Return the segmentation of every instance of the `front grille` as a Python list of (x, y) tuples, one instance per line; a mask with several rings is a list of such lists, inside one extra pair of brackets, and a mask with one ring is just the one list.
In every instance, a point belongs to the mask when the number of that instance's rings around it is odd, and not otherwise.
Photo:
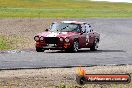
[(48, 44), (57, 44), (59, 42), (59, 38), (55, 37), (45, 37), (45, 42)]

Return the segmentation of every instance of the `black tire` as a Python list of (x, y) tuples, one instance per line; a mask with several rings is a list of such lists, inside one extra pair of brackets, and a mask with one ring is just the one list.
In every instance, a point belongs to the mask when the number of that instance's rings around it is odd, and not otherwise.
[(72, 52), (78, 52), (79, 48), (79, 42), (76, 40), (75, 40), (72, 47), (71, 48)]
[(98, 46), (98, 42), (99, 43), (97, 39), (96, 38), (93, 44), (91, 48), (90, 46), (90, 50), (93, 51), (97, 51)]
[(70, 53), (71, 51), (70, 47), (69, 49), (65, 49), (66, 54), (67, 53)]
[(39, 52), (44, 52), (44, 49), (36, 47), (36, 51)]

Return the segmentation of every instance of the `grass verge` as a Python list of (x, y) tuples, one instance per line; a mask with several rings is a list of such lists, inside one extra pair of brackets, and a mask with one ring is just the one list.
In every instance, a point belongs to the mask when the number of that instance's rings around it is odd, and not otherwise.
[(4, 50), (11, 49), (10, 44), (9, 46), (8, 41), (6, 37), (2, 36), (0, 36), (0, 50)]
[(92, 2), (88, 0), (13, 0), (12, 2), (9, 0), (3, 0), (1, 1), (0, 2), (0, 18), (27, 18), (25, 17), (30, 18), (82, 18), (99, 17), (132, 17), (132, 6), (131, 4), (123, 3), (117, 3), (99, 2)]
[[(21, 49), (25, 47), (25, 45), (28, 45), (28, 44), (26, 44), (26, 41), (28, 41), (28, 40), (26, 40), (24, 41), (25, 38), (21, 38), (21, 36), (18, 36), (18, 35), (10, 35), (10, 36), (5, 36), (3, 35), (3, 36), (0, 36), (0, 50), (13, 50), (13, 49)], [(25, 44), (25, 45), (24, 45)]]

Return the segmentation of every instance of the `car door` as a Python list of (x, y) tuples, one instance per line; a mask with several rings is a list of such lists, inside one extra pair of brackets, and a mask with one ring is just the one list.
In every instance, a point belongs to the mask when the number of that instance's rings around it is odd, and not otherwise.
[(90, 47), (92, 44), (94, 40), (94, 32), (93, 32), (90, 24), (86, 24), (86, 47)]
[(86, 48), (88, 45), (90, 40), (89, 36), (90, 38), (89, 33), (90, 35), (91, 26), (88, 24), (85, 25), (86, 29)]
[(89, 43), (93, 43), (94, 42), (94, 38), (95, 36), (93, 31), (90, 31), (89, 36)]
[(81, 31), (79, 39), (80, 41), (80, 48), (85, 48), (86, 46), (86, 28), (84, 24), (82, 24), (81, 27)]

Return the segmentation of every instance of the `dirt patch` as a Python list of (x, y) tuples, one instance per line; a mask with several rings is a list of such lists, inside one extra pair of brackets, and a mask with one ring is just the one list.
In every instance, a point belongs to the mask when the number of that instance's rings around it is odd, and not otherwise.
[[(73, 88), (77, 86), (79, 87), (81, 86), (76, 83), (76, 78), (77, 68), (49, 68), (45, 69), (36, 69), (14, 70), (4, 70), (0, 71), (0, 87), (21, 88), (54, 88), (63, 84), (64, 85), (68, 86), (70, 88), (70, 87)], [(132, 74), (132, 67), (131, 65), (128, 65), (124, 66), (100, 66), (88, 67), (84, 67), (84, 68), (86, 71), (86, 73), (93, 74), (97, 73), (102, 74), (113, 74), (124, 73), (128, 73)], [(89, 84), (82, 86), (85, 88), (110, 88), (110, 87), (112, 88), (113, 86), (117, 88), (121, 87), (126, 88), (130, 88), (132, 87), (132, 83), (128, 84), (105, 84), (101, 85), (97, 84)]]

